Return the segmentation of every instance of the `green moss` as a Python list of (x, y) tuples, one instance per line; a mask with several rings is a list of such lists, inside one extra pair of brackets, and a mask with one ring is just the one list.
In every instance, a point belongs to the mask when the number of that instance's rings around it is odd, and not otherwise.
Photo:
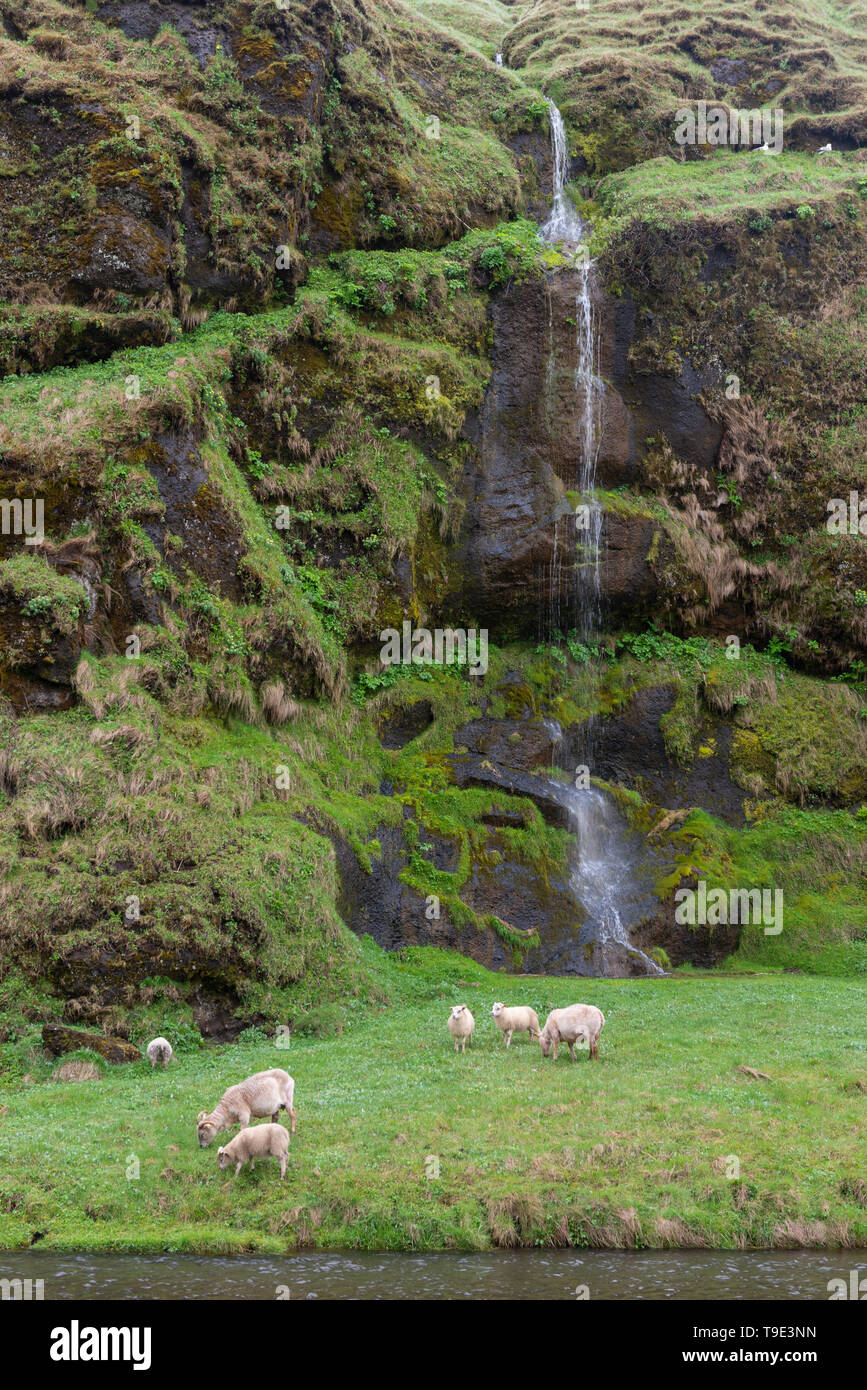
[(67, 636), (75, 634), (88, 606), (87, 595), (82, 584), (55, 571), (42, 554), (23, 552), (0, 563), (0, 592), (12, 596), (21, 606), (21, 616), (34, 619)]

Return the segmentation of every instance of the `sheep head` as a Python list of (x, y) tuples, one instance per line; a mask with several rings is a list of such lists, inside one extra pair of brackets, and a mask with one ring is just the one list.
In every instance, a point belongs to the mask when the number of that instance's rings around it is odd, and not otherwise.
[(217, 1126), (212, 1120), (208, 1118), (207, 1113), (202, 1111), (197, 1118), (197, 1134), (199, 1145), (203, 1148), (208, 1146), (212, 1141), (217, 1131)]

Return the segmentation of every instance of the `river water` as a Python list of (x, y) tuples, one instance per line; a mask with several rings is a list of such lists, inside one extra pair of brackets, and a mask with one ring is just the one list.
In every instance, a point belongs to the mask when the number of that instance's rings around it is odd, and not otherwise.
[(558, 1250), (523, 1250), (491, 1253), (373, 1254), (310, 1252), (285, 1256), (223, 1257), (108, 1255), (0, 1254), (0, 1279), (44, 1280), (44, 1300), (270, 1300), (278, 1298), (346, 1300), (546, 1300), (579, 1299), (625, 1301), (736, 1300), (829, 1300), (828, 1280), (841, 1277), (849, 1287), (853, 1269), (861, 1279), (867, 1274), (867, 1251), (770, 1251), (764, 1252), (664, 1251), (625, 1252)]

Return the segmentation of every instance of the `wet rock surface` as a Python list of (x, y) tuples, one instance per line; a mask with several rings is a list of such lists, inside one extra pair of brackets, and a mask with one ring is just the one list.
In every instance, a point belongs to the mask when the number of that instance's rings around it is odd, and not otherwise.
[[(576, 491), (580, 476), (583, 396), (576, 384), (575, 306), (579, 273), (564, 269), (509, 287), (493, 297), (490, 312), (494, 341), (491, 376), (480, 415), (465, 427), (476, 452), (461, 484), (467, 508), (455, 562), (462, 576), (461, 603), (470, 611), (484, 613), (493, 638), (536, 634), (545, 611), (555, 610), (566, 628), (574, 619), (574, 512), (567, 493)], [(713, 373), (698, 373), (687, 359), (678, 367), (636, 367), (629, 354), (637, 335), (635, 304), (594, 290), (598, 329), (601, 429), (596, 485), (607, 489), (635, 483), (649, 439), (664, 435), (679, 458), (705, 476), (712, 474), (723, 435), (723, 427), (709, 417), (700, 399), (703, 389), (719, 382)], [(671, 549), (657, 519), (606, 509), (603, 526), (599, 573), (606, 616), (612, 621), (650, 618), (659, 604), (658, 568)]]
[[(669, 757), (659, 722), (671, 709), (675, 699), (674, 686), (664, 685), (640, 690), (622, 710), (593, 722), (593, 775), (605, 781), (636, 790), (648, 801), (670, 809), (698, 806), (734, 824), (744, 824), (744, 790), (732, 781), (729, 770), (732, 729), (722, 721), (713, 721), (712, 756), (699, 757), (686, 769)], [(564, 766), (578, 763), (588, 735), (587, 726), (572, 726), (565, 731), (563, 742)]]
[(519, 720), (496, 720), (481, 718), (469, 722), (456, 730), (454, 736), (455, 749), (466, 747), (468, 753), (491, 760), (499, 765), (507, 765), (512, 771), (529, 771), (538, 767), (549, 768), (561, 736), (560, 728), (551, 721), (526, 718)]
[[(443, 911), (439, 917), (427, 915), (428, 908), (424, 898), (399, 880), (407, 861), (406, 847), (400, 830), (384, 826), (376, 832), (383, 851), (373, 862), (369, 875), (363, 870), (351, 848), (338, 838), (335, 843), (341, 882), (340, 913), (347, 924), (360, 935), (368, 934), (384, 949), (395, 950), (407, 945), (430, 945), (456, 950), (493, 969), (505, 968), (511, 964), (511, 951), (493, 932), (456, 924)], [(453, 868), (457, 857), (457, 849), (442, 856)]]

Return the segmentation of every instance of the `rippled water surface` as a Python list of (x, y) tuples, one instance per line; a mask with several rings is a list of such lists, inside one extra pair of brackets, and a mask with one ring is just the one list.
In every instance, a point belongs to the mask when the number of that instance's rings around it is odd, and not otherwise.
[(585, 1285), (591, 1300), (828, 1300), (828, 1280), (841, 1277), (849, 1283), (851, 1270), (867, 1276), (867, 1251), (814, 1251), (728, 1252), (695, 1251), (627, 1252), (525, 1251), (485, 1253), (382, 1254), (306, 1253), (281, 1257), (103, 1256), (0, 1253), (0, 1279), (43, 1280), (45, 1300), (182, 1299), (227, 1300), (288, 1298), (350, 1299), (355, 1300), (576, 1299)]

